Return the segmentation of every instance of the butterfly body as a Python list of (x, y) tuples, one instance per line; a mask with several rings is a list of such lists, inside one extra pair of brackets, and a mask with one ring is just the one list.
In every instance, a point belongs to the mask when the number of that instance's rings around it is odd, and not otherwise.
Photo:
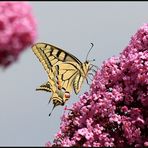
[(48, 81), (40, 86), (37, 90), (47, 91), (48, 92), (52, 92), (52, 95), (50, 100), (54, 100), (53, 101), (54, 106), (60, 105), (64, 105), (66, 101), (70, 98), (70, 93), (71, 93), (73, 89), (75, 93), (78, 94), (81, 88), (82, 84), (87, 77), (88, 73), (91, 68), (90, 63), (86, 60), (83, 64), (81, 61), (71, 54), (55, 46), (45, 43), (36, 43), (32, 48), (33, 51), (38, 58), (39, 59), (48, 75)]

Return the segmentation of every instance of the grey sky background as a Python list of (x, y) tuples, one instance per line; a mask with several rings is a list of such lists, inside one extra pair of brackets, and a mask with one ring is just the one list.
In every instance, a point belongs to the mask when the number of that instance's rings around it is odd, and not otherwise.
[[(118, 55), (128, 44), (131, 37), (143, 23), (148, 23), (148, 2), (30, 2), (33, 8), (33, 12), (38, 22), (38, 38), (36, 42), (46, 42), (60, 47), (73, 54), (83, 62), (90, 47), (90, 43), (94, 42), (94, 47), (90, 54), (89, 59), (95, 58), (97, 60), (93, 63), (100, 67), (103, 61), (115, 55)], [(50, 140), (52, 142), (54, 135), (58, 132), (60, 125), (60, 117), (62, 116), (64, 107), (57, 107), (49, 119), (48, 115), (51, 110), (53, 104), (48, 104), (48, 99), (51, 94), (44, 92), (39, 92), (35, 91), (36, 87), (47, 81), (47, 75), (39, 61), (30, 48), (28, 50), (24, 51), (17, 62), (5, 70), (0, 69), (0, 146), (44, 146), (46, 142)], [(85, 82), (80, 92), (77, 96), (73, 93), (70, 100), (68, 101), (66, 105), (70, 106), (75, 102), (79, 100), (79, 96), (83, 94), (84, 92), (89, 90), (89, 86)]]

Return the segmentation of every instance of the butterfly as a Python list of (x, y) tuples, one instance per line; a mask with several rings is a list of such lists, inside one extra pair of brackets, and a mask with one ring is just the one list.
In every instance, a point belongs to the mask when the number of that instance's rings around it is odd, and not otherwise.
[(85, 78), (88, 84), (87, 76), (93, 74), (88, 71), (92, 70), (96, 72), (97, 71), (92, 68), (94, 67), (98, 67), (90, 63), (91, 62), (87, 60), (88, 55), (91, 50), (93, 46), (93, 42), (91, 47), (87, 54), (86, 59), (86, 60), (83, 64), (80, 60), (70, 53), (69, 53), (62, 49), (50, 44), (46, 43), (37, 43), (32, 46), (32, 49), (34, 53), (42, 64), (44, 68), (48, 75), (48, 81), (40, 86), (40, 87), (35, 90), (39, 90), (45, 91), (49, 92), (53, 92), (49, 102), (52, 100), (54, 105), (52, 111), (56, 106), (60, 105), (64, 105), (66, 101), (70, 98), (70, 94), (74, 89), (75, 95), (79, 93)]

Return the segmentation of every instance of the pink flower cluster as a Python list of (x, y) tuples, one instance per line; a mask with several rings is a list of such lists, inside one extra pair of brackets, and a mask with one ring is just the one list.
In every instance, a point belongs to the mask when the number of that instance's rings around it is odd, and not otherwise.
[(49, 141), (46, 146), (65, 146), (98, 147), (130, 147), (128, 146), (137, 147), (148, 147), (148, 24), (144, 24), (131, 39), (129, 44), (118, 57), (112, 57), (104, 62), (101, 69), (97, 71), (91, 86), (90, 91), (86, 93), (80, 97), (80, 101), (77, 102), (70, 108), (64, 114), (61, 119), (60, 131), (56, 135), (52, 145)]
[(32, 45), (35, 39), (37, 34), (36, 27), (36, 21), (33, 15), (32, 14), (32, 7), (26, 2), (0, 2), (0, 66), (5, 67), (6, 67), (15, 61), (16, 61), (20, 53), (30, 45)]

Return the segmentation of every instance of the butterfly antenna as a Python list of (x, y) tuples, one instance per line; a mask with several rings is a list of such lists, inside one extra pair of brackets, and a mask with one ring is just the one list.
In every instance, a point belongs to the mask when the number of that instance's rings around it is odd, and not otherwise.
[(91, 47), (88, 52), (86, 58), (86, 62), (88, 57), (88, 56), (90, 52), (94, 45), (95, 44), (91, 43)]
[(49, 112), (49, 116), (51, 116), (51, 114), (56, 106), (57, 105), (54, 105), (50, 113)]

